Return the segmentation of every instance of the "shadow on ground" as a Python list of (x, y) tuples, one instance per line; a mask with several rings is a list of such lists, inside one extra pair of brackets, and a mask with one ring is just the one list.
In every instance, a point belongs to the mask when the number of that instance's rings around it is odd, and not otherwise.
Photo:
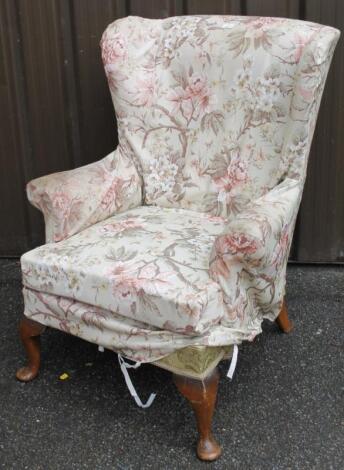
[[(0, 468), (21, 470), (120, 469), (271, 469), (275, 470), (344, 469), (343, 406), (343, 343), (344, 267), (308, 267), (290, 266), (288, 270), (288, 302), (290, 314), (296, 327), (291, 335), (282, 335), (274, 324), (265, 324), (263, 333), (252, 344), (244, 344), (240, 349), (238, 366), (232, 383), (225, 377), (227, 362), (221, 365), (222, 376), (214, 425), (214, 431), (224, 450), (222, 458), (212, 465), (198, 462), (194, 452), (196, 433), (192, 412), (171, 383), (170, 374), (152, 366), (144, 366), (133, 373), (133, 380), (144, 401), (153, 390), (158, 395), (151, 408), (144, 410), (137, 408), (126, 388), (114, 353), (98, 353), (96, 346), (57, 331), (49, 330), (42, 337), (42, 369), (39, 377), (31, 384), (21, 384), (14, 379), (15, 369), (23, 363), (24, 354), (17, 337), (17, 325), (22, 307), (19, 261), (0, 260), (1, 339), (0, 416)], [(66, 371), (71, 379), (61, 382), (58, 376)]]

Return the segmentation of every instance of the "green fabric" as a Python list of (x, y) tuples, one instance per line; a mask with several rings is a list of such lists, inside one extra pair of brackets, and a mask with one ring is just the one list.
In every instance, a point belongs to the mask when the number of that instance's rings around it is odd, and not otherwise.
[(168, 370), (174, 373), (194, 378), (202, 379), (209, 375), (219, 362), (226, 357), (231, 357), (232, 351), (232, 346), (220, 347), (190, 346), (179, 350), (153, 363), (153, 364)]

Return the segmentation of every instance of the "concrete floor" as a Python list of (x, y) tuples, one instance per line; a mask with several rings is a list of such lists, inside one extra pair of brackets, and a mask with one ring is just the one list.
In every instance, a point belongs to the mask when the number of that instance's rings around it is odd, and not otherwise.
[[(232, 383), (225, 376), (228, 363), (221, 365), (222, 376), (213, 430), (224, 450), (222, 458), (212, 465), (198, 462), (194, 450), (196, 432), (192, 413), (188, 405), (172, 385), (169, 373), (146, 365), (131, 374), (143, 400), (153, 391), (158, 395), (150, 409), (138, 409), (126, 389), (115, 355), (109, 352), (99, 353), (96, 346), (57, 331), (49, 330), (42, 337), (42, 367), (40, 375), (34, 382), (27, 384), (18, 383), (14, 377), (15, 369), (23, 363), (24, 353), (17, 337), (17, 324), (23, 308), (21, 293), (19, 262), (14, 260), (0, 260), (1, 337), (0, 342), (1, 371), (0, 380), (0, 468), (21, 470), (106, 469), (268, 469), (275, 470), (344, 469), (343, 362), (344, 267), (310, 267), (290, 266), (288, 270), (288, 300), (290, 315), (295, 323), (295, 331), (289, 335), (282, 335), (274, 324), (266, 324), (263, 333), (251, 344), (244, 344), (240, 349), (238, 366)], [(58, 377), (63, 372), (70, 374), (70, 379), (63, 382)]]

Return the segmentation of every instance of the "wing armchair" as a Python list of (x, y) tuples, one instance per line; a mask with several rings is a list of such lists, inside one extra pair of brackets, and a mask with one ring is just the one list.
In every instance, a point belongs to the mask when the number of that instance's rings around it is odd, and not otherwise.
[(199, 434), (197, 453), (202, 460), (215, 460), (222, 451), (210, 432), (219, 378), (217, 366), (220, 360), (230, 357), (243, 340), (251, 341), (260, 333), (263, 319), (276, 320), (283, 331), (288, 332), (291, 328), (284, 302), (286, 265), (296, 217), (305, 180), (308, 155), (324, 84), (339, 32), (331, 27), (289, 19), (224, 16), (188, 16), (157, 20), (129, 17), (116, 21), (107, 28), (101, 40), (102, 56), (117, 117), (119, 145), (115, 151), (100, 161), (80, 168), (39, 178), (29, 183), (27, 188), (29, 201), (43, 212), (46, 226), (46, 244), (23, 255), (21, 259), (25, 312), (20, 324), (20, 334), (28, 356), (28, 365), (16, 371), (18, 380), (30, 381), (37, 375), (40, 362), (39, 337), (45, 326), (56, 328), (118, 353), (121, 367), (132, 395), (140, 406), (148, 406), (154, 397), (142, 404), (131, 382), (127, 369), (147, 362), (172, 371), (178, 388), (195, 410)]

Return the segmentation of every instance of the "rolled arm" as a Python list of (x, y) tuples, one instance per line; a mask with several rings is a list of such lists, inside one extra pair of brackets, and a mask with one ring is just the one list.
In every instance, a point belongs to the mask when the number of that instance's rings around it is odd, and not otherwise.
[(269, 267), (277, 268), (287, 260), (295, 221), (301, 196), (302, 188), (301, 183), (295, 180), (287, 178), (266, 194), (256, 200), (245, 210), (228, 223), (224, 233), (216, 239), (212, 253), (211, 266), (212, 272), (224, 275), (233, 263), (238, 262), (250, 268), (265, 269)]
[(69, 237), (94, 224), (109, 217), (117, 212), (121, 212), (140, 205), (142, 201), (141, 179), (133, 163), (118, 149), (101, 160), (91, 164), (71, 170), (52, 174), (35, 179), (28, 183), (27, 188), (28, 199), (35, 207), (42, 211), (45, 220), (46, 236), (46, 242), (57, 242)]

